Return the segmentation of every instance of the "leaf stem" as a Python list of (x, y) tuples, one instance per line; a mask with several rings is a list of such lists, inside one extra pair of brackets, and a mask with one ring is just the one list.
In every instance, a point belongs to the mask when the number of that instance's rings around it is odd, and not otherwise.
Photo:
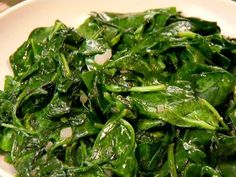
[(192, 38), (196, 37), (197, 34), (193, 32), (189, 31), (186, 31), (182, 32), (178, 32), (178, 36), (181, 37), (185, 37)]
[(156, 91), (165, 90), (166, 88), (167, 87), (163, 84), (159, 84), (161, 85), (151, 86), (147, 86), (137, 87), (133, 87), (128, 90), (131, 92), (152, 92)]
[(217, 119), (223, 127), (225, 130), (229, 130), (229, 128), (227, 124), (223, 121), (223, 119), (214, 107), (208, 102), (204, 99), (200, 99), (200, 101), (204, 104), (211, 110), (213, 114)]
[(106, 89), (109, 91), (120, 93), (118, 92), (137, 92), (141, 93), (148, 92), (152, 92), (164, 90), (166, 89), (166, 85), (162, 84), (158, 85), (146, 86), (137, 86), (129, 88), (127, 88), (115, 85), (111, 84), (113, 85), (106, 85)]
[(167, 153), (168, 157), (168, 163), (170, 175), (172, 177), (178, 177), (178, 175), (176, 169), (175, 159), (174, 154), (174, 146), (175, 144), (173, 143), (169, 145), (168, 148), (168, 155)]
[(61, 65), (65, 75), (65, 77), (70, 78), (72, 74), (67, 62), (67, 61), (64, 55), (62, 54), (60, 54), (60, 59)]

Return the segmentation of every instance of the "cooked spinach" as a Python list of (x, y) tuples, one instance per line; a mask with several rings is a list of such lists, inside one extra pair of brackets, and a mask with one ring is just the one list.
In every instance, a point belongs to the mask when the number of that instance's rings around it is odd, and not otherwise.
[(94, 13), (77, 29), (70, 28), (58, 21), (51, 27), (43, 27), (35, 29), (29, 36), (28, 40), (24, 42), (10, 58), (10, 63), (15, 76), (6, 76), (4, 91), (0, 91), (0, 148), (9, 163), (13, 163), (19, 177), (60, 177), (68, 176), (75, 177), (133, 177), (137, 176), (144, 177), (209, 177), (222, 177), (235, 176), (236, 168), (236, 92), (235, 88), (236, 64), (236, 40), (221, 35), (220, 30), (216, 23), (194, 18), (184, 17), (174, 8), (150, 10), (133, 14), (101, 13)]

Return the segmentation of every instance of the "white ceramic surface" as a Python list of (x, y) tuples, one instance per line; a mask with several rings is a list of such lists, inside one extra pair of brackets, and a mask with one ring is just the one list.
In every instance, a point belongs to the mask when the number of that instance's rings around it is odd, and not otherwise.
[[(11, 74), (11, 72), (8, 60), (9, 56), (26, 40), (28, 35), (34, 28), (42, 26), (51, 26), (57, 18), (69, 26), (76, 27), (83, 21), (85, 17), (84, 15), (92, 11), (101, 11), (124, 12), (134, 12), (141, 11), (152, 8), (158, 8), (174, 6), (185, 15), (199, 17), (207, 20), (216, 21), (222, 29), (222, 33), (225, 35), (236, 38), (236, 4), (230, 0), (146, 0), (148, 1), (140, 0), (28, 0), (11, 8), (0, 14), (0, 89), (3, 89), (4, 78), (6, 74)], [(0, 156), (0, 177), (9, 177), (15, 172), (3, 162), (3, 157)]]

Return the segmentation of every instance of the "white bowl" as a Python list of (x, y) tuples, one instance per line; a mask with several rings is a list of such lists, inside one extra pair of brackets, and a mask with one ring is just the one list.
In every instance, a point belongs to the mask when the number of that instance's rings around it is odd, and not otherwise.
[[(85, 19), (85, 15), (92, 11), (129, 12), (134, 12), (141, 11), (152, 8), (160, 8), (174, 6), (186, 16), (193, 16), (213, 21), (216, 21), (221, 28), (223, 34), (232, 37), (236, 37), (236, 3), (230, 0), (150, 0), (146, 1), (142, 0), (85, 0), (27, 0), (11, 8), (0, 14), (0, 85), (0, 89), (3, 89), (5, 75), (12, 74), (8, 60), (9, 56), (26, 40), (29, 34), (34, 28), (42, 26), (52, 26), (57, 18), (69, 26), (76, 27)], [(3, 157), (0, 156), (0, 176), (7, 177), (14, 175), (14, 170), (3, 162)]]

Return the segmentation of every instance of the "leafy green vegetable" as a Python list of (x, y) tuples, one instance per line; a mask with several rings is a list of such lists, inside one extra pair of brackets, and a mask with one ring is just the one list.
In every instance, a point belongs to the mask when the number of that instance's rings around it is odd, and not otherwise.
[(30, 176), (35, 177), (133, 177), (137, 176), (144, 177), (224, 177), (235, 176), (236, 168), (236, 91), (235, 87), (236, 77), (236, 41), (220, 34), (220, 29), (215, 22), (211, 22), (196, 18), (184, 17), (174, 8), (148, 10), (144, 12), (129, 14), (105, 13), (94, 13), (80, 26), (76, 29), (70, 28), (59, 21), (55, 22), (54, 26), (37, 28), (29, 36), (28, 40), (24, 42), (10, 58), (10, 63), (15, 76), (6, 76), (4, 91), (0, 91), (0, 152), (6, 156), (7, 161), (13, 165), (17, 171), (17, 176), (22, 177)]
[(173, 125), (181, 127), (197, 127), (201, 128), (214, 130), (218, 128), (218, 121), (222, 118), (215, 114), (216, 110), (209, 108), (209, 103), (207, 103), (203, 100), (196, 100), (190, 95), (185, 95), (182, 93), (175, 93), (178, 88), (171, 88), (164, 92), (160, 92), (141, 94), (135, 94), (131, 95), (131, 99), (133, 103), (137, 108), (139, 113), (146, 115), (151, 118), (155, 118), (160, 119)]

